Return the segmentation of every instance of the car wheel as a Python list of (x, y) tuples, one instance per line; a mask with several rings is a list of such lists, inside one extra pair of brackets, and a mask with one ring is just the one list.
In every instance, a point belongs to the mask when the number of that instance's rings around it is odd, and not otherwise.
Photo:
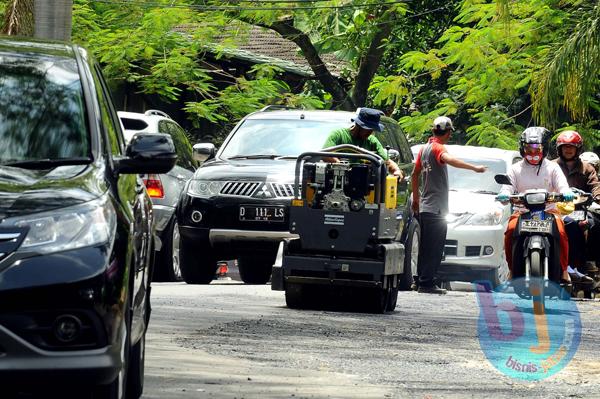
[(209, 284), (214, 278), (217, 268), (216, 259), (212, 256), (210, 247), (180, 239), (179, 256), (181, 274), (184, 281), (188, 284)]
[(259, 257), (240, 257), (238, 260), (238, 266), (241, 280), (247, 284), (266, 284), (270, 279), (273, 264), (275, 260), (273, 256), (261, 256)]
[(183, 279), (181, 274), (179, 249), (180, 245), (180, 237), (179, 230), (176, 218), (174, 216), (163, 233), (163, 244), (161, 250), (156, 258), (155, 271), (153, 281), (168, 281), (166, 282), (182, 281)]
[(145, 332), (136, 345), (132, 347), (129, 359), (129, 368), (127, 376), (127, 398), (137, 399), (143, 394), (144, 379), (145, 357)]
[(130, 298), (125, 306), (125, 335), (121, 347), (120, 355), (122, 363), (122, 366), (116, 378), (109, 384), (96, 387), (92, 396), (95, 399), (122, 399), (129, 397), (127, 390), (128, 382), (129, 360), (131, 355), (130, 348), (131, 320), (130, 301)]
[(399, 290), (404, 291), (410, 290), (413, 283), (413, 279), (417, 274), (417, 267), (419, 255), (420, 235), (420, 227), (418, 221), (413, 218), (410, 224), (405, 245), (404, 271), (399, 280), (398, 285)]

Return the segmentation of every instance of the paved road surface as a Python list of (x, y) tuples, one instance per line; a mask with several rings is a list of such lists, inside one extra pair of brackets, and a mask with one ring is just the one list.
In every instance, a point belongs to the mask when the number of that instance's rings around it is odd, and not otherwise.
[(286, 308), (283, 293), (271, 291), (269, 286), (247, 286), (234, 281), (220, 281), (207, 286), (193, 286), (180, 283), (155, 284), (152, 293), (154, 308), (147, 341), (146, 379), (145, 398), (349, 398), (452, 397), (600, 397), (600, 302), (578, 302), (583, 325), (582, 341), (576, 356), (567, 368), (543, 382), (521, 382), (502, 375), (488, 363), (479, 345), (476, 326), (478, 307), (474, 293), (454, 291), (445, 296), (428, 295), (411, 292), (401, 293), (396, 311), (387, 315), (290, 310)]

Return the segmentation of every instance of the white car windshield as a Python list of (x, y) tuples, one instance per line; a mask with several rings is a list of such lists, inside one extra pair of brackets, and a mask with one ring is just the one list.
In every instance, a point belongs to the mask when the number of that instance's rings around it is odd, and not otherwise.
[(331, 121), (298, 119), (294, 120), (277, 119), (272, 120), (258, 119), (256, 120), (246, 120), (227, 144), (220, 156), (224, 158), (272, 156), (295, 157), (304, 152), (320, 150), (329, 134), (336, 129), (349, 126), (349, 121), (335, 120)]
[(456, 156), (466, 162), (476, 165), (484, 165), (488, 167), (487, 171), (481, 174), (470, 170), (451, 167), (448, 168), (448, 172), (449, 186), (450, 190), (465, 190), (484, 193), (495, 194), (499, 193), (501, 186), (495, 182), (494, 177), (497, 174), (507, 174), (507, 169), (506, 162), (502, 160), (470, 158), (467, 158)]

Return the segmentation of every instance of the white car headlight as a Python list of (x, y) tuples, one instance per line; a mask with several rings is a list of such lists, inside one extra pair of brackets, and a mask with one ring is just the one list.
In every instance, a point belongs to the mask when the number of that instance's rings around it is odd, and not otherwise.
[(502, 218), (502, 212), (499, 210), (492, 211), (472, 214), (464, 223), (464, 225), (479, 226), (491, 226), (499, 224)]
[(12, 225), (18, 227), (30, 227), (27, 235), (17, 252), (34, 252), (42, 254), (46, 254), (76, 249), (91, 246), (108, 242), (114, 236), (116, 228), (116, 218), (115, 211), (107, 196), (80, 205), (72, 206), (49, 212), (35, 214), (25, 218), (20, 217), (5, 220), (2, 225)]
[(187, 193), (191, 196), (203, 198), (209, 198), (215, 196), (219, 194), (225, 182), (216, 181), (196, 180), (191, 180), (188, 188)]

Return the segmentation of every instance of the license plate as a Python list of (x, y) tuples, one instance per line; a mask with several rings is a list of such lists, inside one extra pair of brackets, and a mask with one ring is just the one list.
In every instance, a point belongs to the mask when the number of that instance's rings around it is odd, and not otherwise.
[(522, 220), (520, 226), (521, 231), (539, 233), (552, 233), (552, 220), (533, 220), (529, 219), (527, 220)]
[(568, 215), (570, 218), (576, 221), (581, 221), (585, 219), (584, 211), (580, 210), (577, 210)]
[(262, 206), (244, 205), (239, 206), (239, 221), (259, 221), (280, 222), (284, 222), (285, 212), (285, 207), (279, 206)]

